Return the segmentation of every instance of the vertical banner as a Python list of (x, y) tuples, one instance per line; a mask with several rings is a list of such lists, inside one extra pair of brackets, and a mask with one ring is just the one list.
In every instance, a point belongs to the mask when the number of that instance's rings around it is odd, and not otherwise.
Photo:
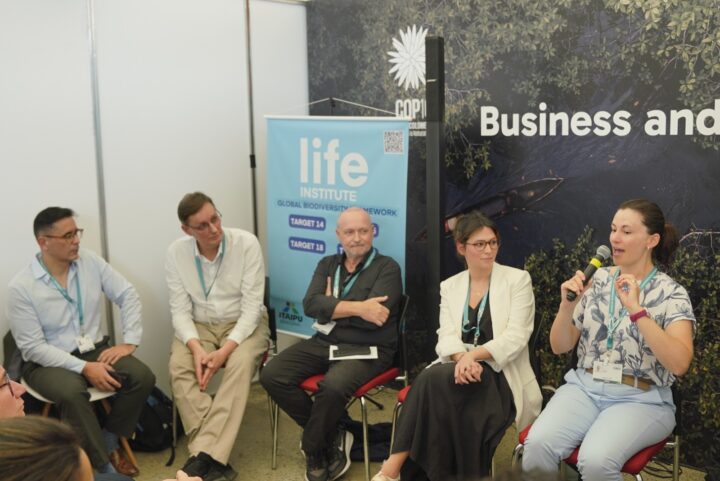
[(335, 233), (337, 216), (346, 208), (354, 206), (365, 208), (371, 216), (374, 230), (374, 245), (383, 254), (393, 257), (405, 272), (406, 211), (409, 121), (389, 118), (310, 117), (267, 117), (268, 268), (270, 279), (270, 304), (275, 309), (278, 331), (303, 337), (314, 335), (313, 319), (303, 314), (302, 299), (318, 262), (322, 257), (342, 252)]

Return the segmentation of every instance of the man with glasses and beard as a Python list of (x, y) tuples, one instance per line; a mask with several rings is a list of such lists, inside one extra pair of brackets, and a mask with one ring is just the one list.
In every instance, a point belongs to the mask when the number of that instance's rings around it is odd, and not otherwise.
[[(40, 212), (34, 220), (34, 234), (40, 249), (29, 265), (14, 277), (9, 286), (7, 314), (13, 336), (25, 362), (22, 373), (27, 384), (58, 407), (62, 419), (74, 427), (80, 436), (93, 466), (99, 472), (118, 472), (135, 477), (139, 471), (125, 457), (118, 445), (118, 436), (131, 437), (146, 400), (155, 382), (155, 377), (148, 367), (133, 356), (142, 336), (141, 304), (135, 288), (99, 256), (79, 247), (83, 229), (77, 228), (73, 210), (59, 207), (49, 207)], [(105, 296), (120, 308), (124, 343), (111, 346), (101, 330)], [(89, 400), (88, 386), (116, 393), (112, 411), (101, 427)]]
[[(232, 481), (238, 474), (227, 464), (244, 414), (252, 378), (268, 345), (267, 315), (263, 303), (265, 271), (260, 245), (255, 235), (240, 229), (222, 227), (221, 215), (211, 198), (199, 191), (183, 196), (177, 211), (182, 231), (188, 235), (173, 242), (168, 249), (166, 260), (166, 274), (175, 338), (172, 345), (169, 367), (173, 392), (182, 421), (189, 438), (188, 447), (190, 456), (182, 469), (191, 476), (200, 476), (205, 481)], [(209, 382), (221, 367), (225, 367), (220, 387), (213, 397), (206, 391)]]

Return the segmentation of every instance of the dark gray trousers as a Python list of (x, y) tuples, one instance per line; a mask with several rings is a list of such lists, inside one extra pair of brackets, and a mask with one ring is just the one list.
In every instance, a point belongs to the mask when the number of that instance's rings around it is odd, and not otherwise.
[[(93, 466), (98, 468), (108, 463), (109, 458), (98, 419), (90, 403), (87, 389), (90, 385), (83, 376), (63, 368), (53, 367), (44, 367), (28, 361), (23, 368), (23, 377), (28, 384), (41, 395), (55, 403), (60, 413), (61, 419), (71, 425), (80, 437)], [(155, 377), (148, 367), (133, 356), (126, 356), (117, 361), (113, 366), (116, 371), (126, 373), (128, 379), (114, 397), (111, 413), (107, 417), (104, 428), (119, 436), (130, 437), (134, 431), (138, 418), (147, 398), (155, 383)], [(109, 348), (107, 342), (102, 342), (92, 351), (83, 354), (72, 353), (77, 357), (86, 361), (96, 361), (101, 352)]]
[[(260, 382), (280, 408), (303, 427), (302, 446), (305, 452), (313, 453), (323, 450), (331, 444), (339, 422), (345, 412), (345, 407), (355, 390), (374, 377), (388, 369), (392, 364), (394, 354), (393, 350), (378, 347), (378, 359), (370, 360), (357, 360), (329, 361), (329, 344), (314, 337), (291, 346), (272, 359), (261, 373)], [(313, 399), (298, 386), (304, 379), (317, 374), (325, 374), (325, 379), (319, 385), (319, 390)]]

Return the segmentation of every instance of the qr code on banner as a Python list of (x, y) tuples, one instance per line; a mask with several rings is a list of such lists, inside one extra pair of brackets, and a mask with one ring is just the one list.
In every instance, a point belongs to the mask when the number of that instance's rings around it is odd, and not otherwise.
[(403, 139), (403, 135), (402, 131), (384, 131), (384, 153), (389, 154), (402, 154), (404, 151)]

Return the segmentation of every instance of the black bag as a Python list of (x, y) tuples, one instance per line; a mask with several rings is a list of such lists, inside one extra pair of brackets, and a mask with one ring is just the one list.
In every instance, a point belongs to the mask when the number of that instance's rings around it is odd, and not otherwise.
[[(172, 421), (173, 415), (173, 403), (160, 389), (154, 387), (147, 399), (137, 423), (133, 437), (129, 441), (133, 450), (145, 452), (154, 452), (173, 447)], [(177, 424), (177, 434), (178, 438), (182, 435), (183, 431), (179, 416), (176, 420)], [(174, 447), (172, 456), (174, 459)]]
[[(380, 423), (372, 424), (368, 426), (369, 450), (369, 455), (370, 461), (377, 462), (381, 462), (388, 458), (390, 449), (390, 441), (392, 426), (391, 422), (382, 422)], [(352, 433), (354, 437), (350, 455), (351, 460), (356, 461), (364, 461), (362, 422), (344, 419), (342, 422), (343, 428)]]

